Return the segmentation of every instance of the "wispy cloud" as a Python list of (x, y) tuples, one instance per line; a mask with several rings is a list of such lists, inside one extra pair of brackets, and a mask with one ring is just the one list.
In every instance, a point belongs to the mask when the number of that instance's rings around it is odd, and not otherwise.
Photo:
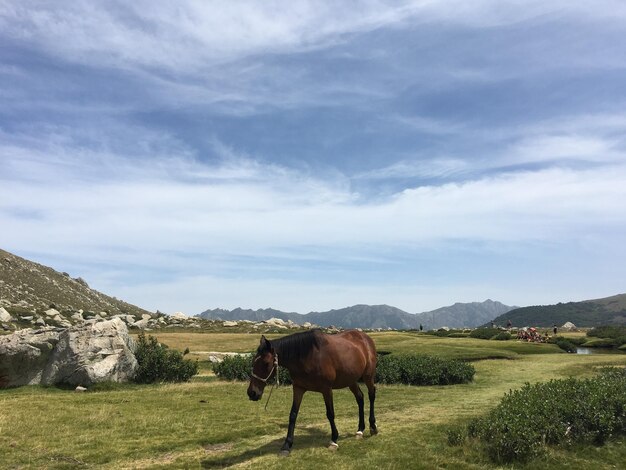
[[(529, 299), (547, 300), (551, 291), (533, 279), (561, 280), (560, 292), (574, 292), (588, 283), (591, 297), (626, 273), (610, 259), (623, 259), (626, 141), (623, 34), (626, 8), (621, 1), (579, 2), (456, 1), (262, 2), (202, 2), (190, 0), (171, 4), (155, 1), (51, 4), (7, 0), (0, 7), (0, 226), (1, 245), (85, 270), (97, 283), (132, 299), (182, 297), (186, 285), (199, 305), (204, 282), (218, 286), (208, 291), (227, 306), (235, 306), (239, 284), (243, 306), (260, 306), (288, 288), (284, 309), (302, 294), (302, 308), (325, 308), (338, 301), (406, 302), (403, 307), (417, 312), (431, 289), (431, 299), (472, 300), (469, 291), (490, 298), (489, 288), (520, 305)], [(591, 280), (580, 273), (593, 271), (600, 273)], [(419, 292), (411, 308), (411, 292)]]

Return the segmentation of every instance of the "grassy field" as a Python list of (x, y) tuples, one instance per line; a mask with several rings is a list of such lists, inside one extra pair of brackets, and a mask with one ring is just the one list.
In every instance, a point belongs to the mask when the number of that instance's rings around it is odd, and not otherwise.
[[(379, 386), (377, 413), (380, 435), (359, 441), (355, 439), (357, 412), (353, 396), (346, 389), (335, 393), (336, 420), (340, 433), (339, 450), (332, 454), (325, 447), (329, 440), (329, 429), (321, 396), (312, 392), (305, 396), (297, 424), (294, 450), (288, 459), (279, 459), (277, 452), (285, 436), (292, 389), (284, 387), (275, 390), (267, 411), (262, 410), (264, 403), (248, 401), (245, 392), (247, 384), (219, 382), (208, 373), (187, 384), (145, 386), (125, 385), (80, 394), (55, 388), (29, 387), (0, 391), (0, 468), (225, 468), (336, 468), (341, 469), (450, 468), (485, 469), (494, 467), (478, 448), (447, 446), (446, 431), (453, 425), (465, 422), (496, 405), (505, 392), (531, 382), (571, 376), (589, 376), (602, 365), (626, 365), (626, 355), (568, 355), (551, 346), (454, 338), (442, 338), (406, 333), (375, 333), (374, 337), (379, 349), (397, 352), (418, 352), (474, 359), (477, 372), (473, 384), (425, 387)], [(551, 450), (545, 458), (523, 468), (622, 468), (626, 457), (626, 440), (622, 439), (603, 447), (581, 447), (568, 450)], [(256, 347), (259, 335), (180, 334), (158, 334), (161, 341), (181, 349), (188, 347), (193, 351), (248, 351)], [(514, 360), (477, 360), (481, 357), (500, 357)]]

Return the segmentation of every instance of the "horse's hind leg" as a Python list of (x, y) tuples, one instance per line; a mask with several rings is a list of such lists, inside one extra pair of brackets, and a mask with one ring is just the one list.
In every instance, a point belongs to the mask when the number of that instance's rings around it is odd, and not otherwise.
[(369, 417), (370, 431), (373, 436), (378, 433), (375, 416), (375, 406), (374, 406), (376, 395), (376, 387), (374, 383), (373, 377), (369, 376), (363, 378), (366, 385), (368, 389), (368, 394), (370, 405), (370, 412)]
[(325, 401), (327, 417), (329, 421), (331, 428), (331, 441), (329, 445), (329, 450), (336, 450), (338, 446), (337, 444), (338, 436), (338, 431), (336, 427), (334, 419), (335, 417), (334, 413), (334, 409), (332, 389), (329, 388), (323, 392), (324, 400)]
[(356, 382), (349, 387), (356, 399), (358, 405), (359, 413), (359, 419), (358, 430), (356, 434), (356, 438), (363, 438), (363, 432), (365, 428), (364, 413), (364, 396), (358, 384)]

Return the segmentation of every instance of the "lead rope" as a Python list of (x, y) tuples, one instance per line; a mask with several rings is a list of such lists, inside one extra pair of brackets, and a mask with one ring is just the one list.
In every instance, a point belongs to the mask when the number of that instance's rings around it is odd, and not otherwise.
[(278, 355), (279, 354), (275, 353), (274, 364), (274, 366), (276, 370), (276, 380), (274, 384), (273, 383), (265, 405), (264, 410), (267, 411), (267, 407), (271, 398), (275, 385), (280, 385), (279, 380), (279, 370), (278, 359)]

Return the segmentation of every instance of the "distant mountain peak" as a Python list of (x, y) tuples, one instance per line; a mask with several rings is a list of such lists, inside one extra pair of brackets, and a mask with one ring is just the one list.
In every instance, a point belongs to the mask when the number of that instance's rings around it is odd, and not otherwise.
[(284, 312), (272, 309), (261, 309), (255, 310), (238, 308), (230, 311), (221, 309), (206, 310), (197, 316), (202, 318), (209, 319), (263, 321), (274, 317), (300, 324), (308, 322), (322, 326), (336, 325), (343, 328), (386, 329), (417, 329), (421, 324), (425, 329), (437, 328), (442, 326), (455, 327), (472, 327), (480, 325), (490, 320), (496, 315), (503, 313), (513, 308), (500, 303), (489, 300), (484, 302), (458, 303), (429, 312), (417, 314), (412, 314), (387, 304), (370, 305), (366, 304), (357, 304), (347, 307), (320, 312), (310, 312), (304, 315), (292, 312)]

